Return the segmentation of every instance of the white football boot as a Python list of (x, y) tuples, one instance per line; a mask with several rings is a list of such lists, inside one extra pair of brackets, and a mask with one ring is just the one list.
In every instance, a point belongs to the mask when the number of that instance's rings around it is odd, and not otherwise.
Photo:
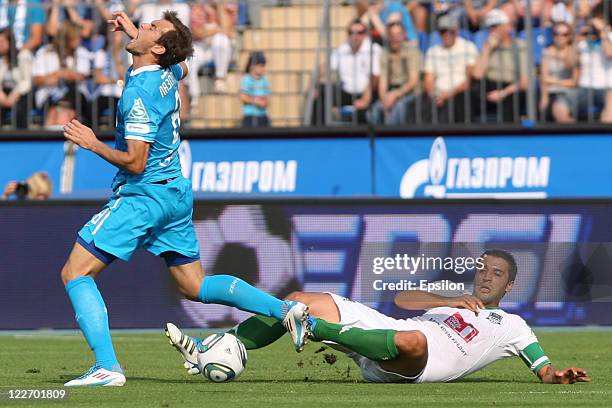
[(169, 344), (173, 346), (182, 356), (184, 360), (184, 366), (187, 370), (188, 374), (192, 375), (199, 374), (201, 371), (198, 364), (198, 358), (199, 351), (196, 342), (189, 336), (181, 332), (181, 330), (175, 325), (171, 323), (166, 323), (165, 332), (166, 335), (169, 340)]
[(301, 352), (307, 340), (308, 330), (307, 324), (308, 312), (308, 307), (302, 303), (296, 302), (288, 302), (287, 304), (288, 309), (284, 316), (283, 323), (291, 337), (297, 352)]
[(97, 386), (123, 386), (126, 382), (126, 378), (123, 373), (119, 372), (111, 371), (105, 369), (97, 366), (93, 366), (83, 375), (64, 384), (65, 387)]

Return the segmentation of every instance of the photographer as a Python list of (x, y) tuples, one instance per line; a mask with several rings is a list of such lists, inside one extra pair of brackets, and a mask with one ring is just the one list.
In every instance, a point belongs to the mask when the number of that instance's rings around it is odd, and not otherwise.
[(6, 200), (13, 195), (19, 200), (46, 200), (50, 197), (52, 190), (52, 183), (47, 173), (43, 172), (36, 172), (25, 181), (20, 182), (14, 181), (8, 182), (1, 197), (2, 200)]

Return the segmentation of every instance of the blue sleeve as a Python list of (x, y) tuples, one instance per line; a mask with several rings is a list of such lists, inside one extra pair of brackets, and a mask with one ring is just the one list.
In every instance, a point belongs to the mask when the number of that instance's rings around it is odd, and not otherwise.
[(30, 14), (29, 19), (30, 24), (45, 24), (45, 13), (40, 0), (32, 0), (28, 6), (30, 9)]
[(406, 30), (407, 37), (409, 41), (414, 41), (418, 39), (418, 37), (411, 17), (409, 13), (404, 6), (403, 8), (402, 6), (402, 16), (403, 24)]
[(125, 131), (125, 139), (137, 140), (154, 143), (162, 118), (155, 108), (155, 99), (142, 89), (135, 87), (131, 87), (124, 90), (121, 99), (121, 104), (120, 108), (123, 114)]
[(183, 77), (184, 73), (182, 68), (180, 64), (174, 64), (176, 65), (172, 65), (170, 68), (177, 81), (179, 81), (184, 78)]
[(270, 84), (268, 79), (266, 75), (263, 79), (264, 83), (264, 95), (262, 96), (267, 96), (271, 94)]
[(410, 41), (417, 40), (417, 34), (410, 14), (406, 8), (401, 2), (395, 0), (388, 3), (383, 9), (380, 16), (381, 20), (386, 24), (388, 19), (391, 14), (398, 13), (401, 15), (402, 20), (402, 24), (406, 32), (407, 39)]
[(241, 79), (240, 88), (240, 92), (249, 95), (250, 93), (250, 82), (249, 77), (250, 76), (246, 75)]

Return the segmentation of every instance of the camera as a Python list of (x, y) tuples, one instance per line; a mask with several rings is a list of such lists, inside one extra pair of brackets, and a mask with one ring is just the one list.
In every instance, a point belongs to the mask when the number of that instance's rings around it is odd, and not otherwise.
[(17, 199), (25, 199), (27, 196), (29, 191), (29, 187), (27, 183), (28, 182), (23, 181), (22, 182), (18, 182), (15, 190), (15, 194), (17, 197)]

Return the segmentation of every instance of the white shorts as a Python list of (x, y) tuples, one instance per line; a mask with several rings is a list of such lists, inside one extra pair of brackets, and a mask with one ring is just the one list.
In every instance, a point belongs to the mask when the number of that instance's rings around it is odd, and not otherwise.
[[(406, 331), (419, 330), (427, 337), (426, 331), (423, 326), (422, 322), (410, 319), (395, 319), (385, 315), (365, 305), (340, 296), (332, 293), (326, 292), (330, 295), (338, 308), (340, 315), (340, 324), (347, 325), (364, 329), (389, 329), (399, 331)], [(378, 362), (367, 358), (352, 352), (345, 353), (353, 359), (360, 368), (363, 378), (367, 381), (373, 382), (390, 383), (422, 382), (421, 378), (427, 367), (418, 375), (413, 377), (409, 377), (387, 371), (382, 368)]]

